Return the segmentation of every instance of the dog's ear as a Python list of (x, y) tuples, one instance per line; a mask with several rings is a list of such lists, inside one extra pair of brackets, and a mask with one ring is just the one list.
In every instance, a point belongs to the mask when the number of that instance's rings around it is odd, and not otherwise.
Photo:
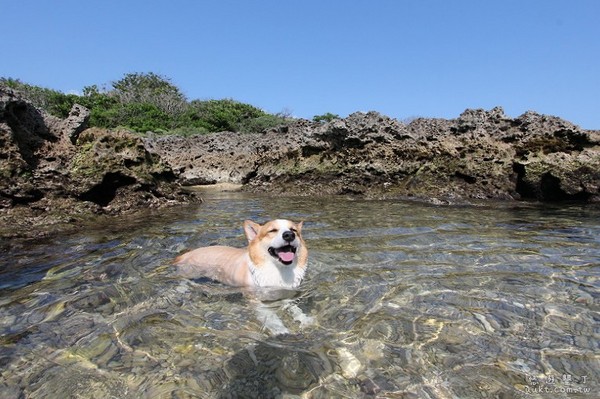
[(300, 221), (300, 222), (296, 224), (296, 229), (297, 227), (298, 232), (301, 232), (303, 225), (304, 221)]
[(246, 220), (244, 223), (244, 231), (247, 238), (250, 243), (257, 235), (261, 227), (261, 225), (250, 220)]

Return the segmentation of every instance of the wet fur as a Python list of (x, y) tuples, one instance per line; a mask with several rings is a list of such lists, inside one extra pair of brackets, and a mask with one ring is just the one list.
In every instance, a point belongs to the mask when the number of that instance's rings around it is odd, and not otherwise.
[[(176, 258), (174, 262), (180, 275), (189, 278), (207, 277), (232, 286), (251, 287), (297, 288), (302, 280), (307, 266), (308, 251), (301, 234), (302, 222), (296, 224), (288, 220), (277, 219), (261, 225), (248, 220), (244, 222), (244, 231), (248, 240), (248, 248), (236, 248), (224, 246), (213, 246), (199, 248), (186, 253)], [(294, 232), (295, 238), (290, 244), (296, 248), (293, 260), (290, 265), (285, 265), (269, 252), (269, 247), (280, 248), (289, 243), (281, 237), (285, 231)]]

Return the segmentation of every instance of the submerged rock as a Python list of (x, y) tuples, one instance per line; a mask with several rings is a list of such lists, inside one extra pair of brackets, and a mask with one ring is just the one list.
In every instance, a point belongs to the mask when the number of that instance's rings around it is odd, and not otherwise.
[(195, 196), (181, 189), (171, 168), (147, 150), (139, 136), (126, 132), (116, 132), (99, 129), (86, 129), (89, 111), (80, 105), (74, 105), (67, 119), (62, 120), (37, 109), (17, 92), (8, 88), (0, 87), (0, 191), (0, 215), (5, 223), (0, 236), (28, 235), (31, 226), (70, 222), (91, 213), (108, 213), (115, 214), (139, 209), (195, 200)]

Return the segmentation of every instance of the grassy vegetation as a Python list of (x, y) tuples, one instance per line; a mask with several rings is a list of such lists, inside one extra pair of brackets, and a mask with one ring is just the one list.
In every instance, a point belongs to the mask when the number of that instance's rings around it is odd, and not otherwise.
[(330, 113), (328, 111), (328, 113), (320, 115), (316, 115), (313, 117), (313, 121), (322, 123), (329, 122), (330, 122), (336, 119), (340, 119), (340, 116), (336, 114)]
[(113, 129), (124, 128), (140, 133), (151, 132), (162, 134), (190, 135), (221, 131), (246, 132), (259, 132), (269, 128), (290, 123), (294, 119), (284, 114), (270, 114), (254, 106), (230, 99), (210, 100), (188, 100), (182, 92), (168, 78), (152, 73), (129, 73), (119, 80), (111, 83), (108, 88), (100, 88), (96, 85), (84, 87), (81, 95), (69, 94), (28, 84), (14, 78), (0, 78), (0, 84), (20, 91), (36, 106), (55, 116), (65, 119), (74, 103), (81, 104), (90, 110), (90, 126)]

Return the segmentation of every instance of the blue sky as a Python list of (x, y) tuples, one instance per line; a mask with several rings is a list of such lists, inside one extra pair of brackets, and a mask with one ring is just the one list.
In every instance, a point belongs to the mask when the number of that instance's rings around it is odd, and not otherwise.
[(169, 78), (191, 99), (230, 98), (253, 104), (269, 112), (289, 111), (295, 116), (307, 118), (328, 112), (345, 116), (353, 112), (374, 110), (399, 119), (417, 116), (455, 118), (466, 108), (490, 108), (499, 105), (513, 118), (528, 110), (558, 116), (589, 129), (600, 129), (600, 1), (596, 0), (453, 0), (346, 0), (192, 1), (82, 0), (31, 1), (0, 0), (2, 44), (0, 76), (18, 78), (25, 82), (67, 92), (79, 92), (84, 86), (108, 84), (132, 72), (153, 72)]

